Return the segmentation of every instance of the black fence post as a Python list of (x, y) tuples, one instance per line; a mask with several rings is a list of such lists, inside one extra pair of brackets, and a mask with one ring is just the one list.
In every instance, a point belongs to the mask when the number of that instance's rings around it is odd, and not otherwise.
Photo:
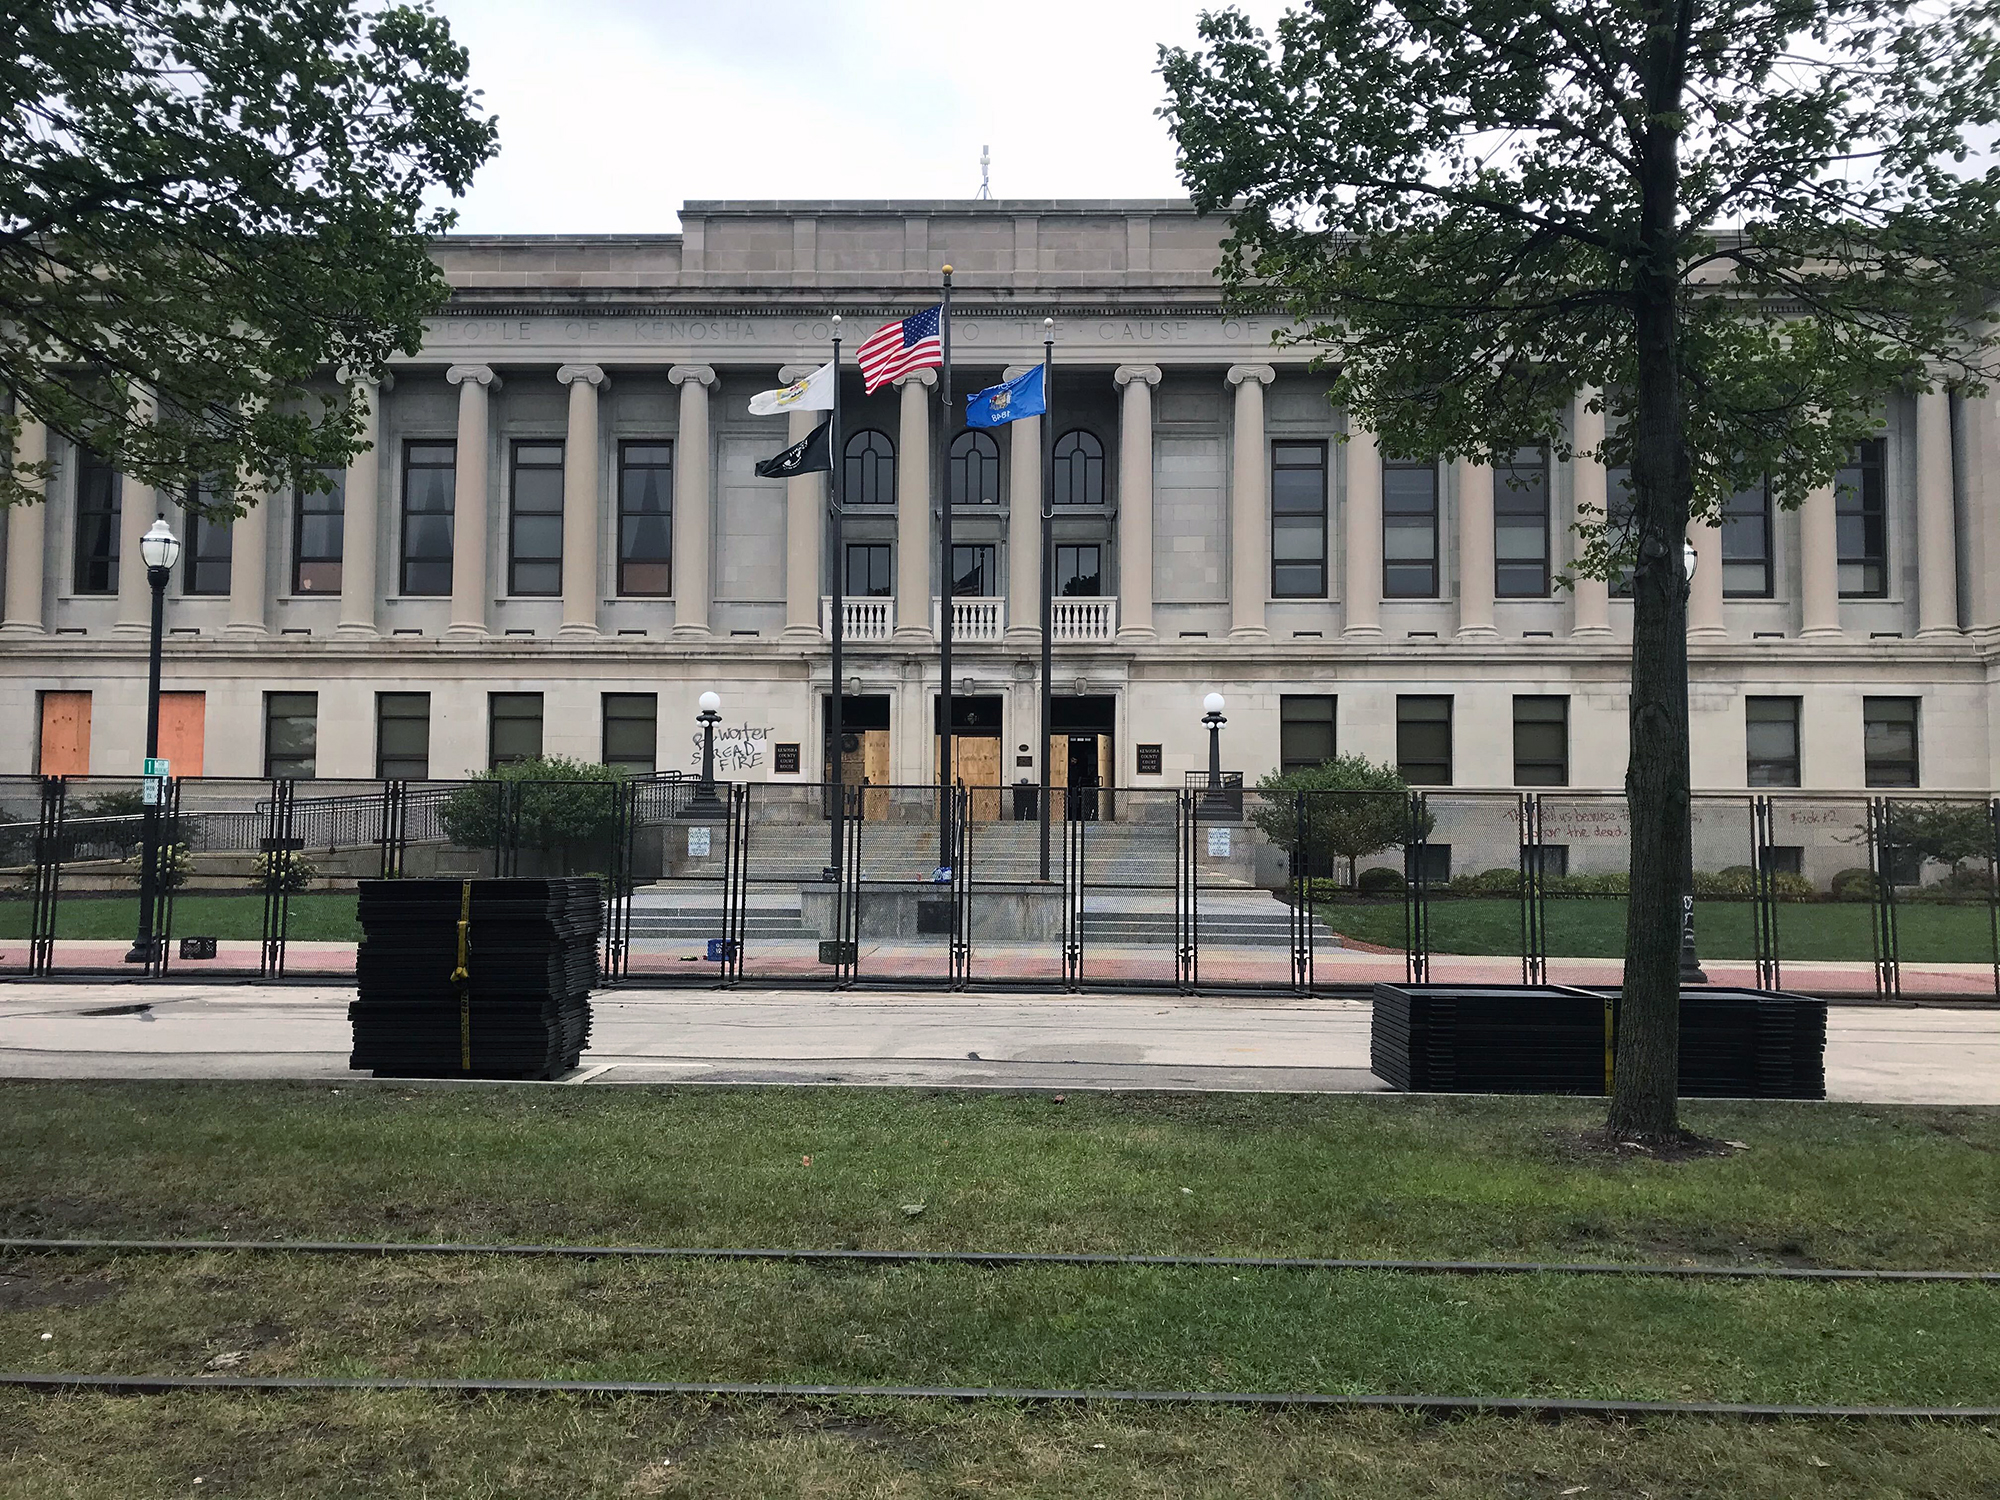
[(290, 779), (272, 780), (264, 831), (261, 841), (263, 872), (263, 913), (259, 971), (262, 978), (283, 977), (285, 970), (289, 898), (296, 839), (293, 804), (296, 784)]
[(152, 896), (154, 946), (144, 970), (149, 977), (164, 978), (169, 968), (174, 897), (180, 877), (169, 878), (167, 868), (179, 870), (185, 853), (180, 816), (182, 777), (162, 778), (154, 854), (155, 863)]
[(954, 787), (950, 805), (953, 822), (949, 832), (951, 882), (952, 924), (950, 943), (951, 989), (964, 990), (970, 981), (971, 943), (970, 934), (971, 914), (968, 860), (969, 854), (970, 794), (962, 781)]
[[(1196, 901), (1197, 857), (1195, 842), (1202, 813), (1201, 798), (1220, 796), (1213, 788), (1200, 796), (1184, 788), (1178, 795), (1175, 882), (1176, 936), (1176, 983), (1182, 993), (1192, 993), (1199, 983), (1199, 943)], [(1215, 816), (1227, 816), (1226, 811), (1216, 811)]]
[(1546, 942), (1543, 876), (1543, 846), (1540, 796), (1533, 793), (1521, 793), (1517, 801), (1517, 819), (1519, 830), (1519, 911), (1521, 938), (1522, 984), (1538, 985), (1546, 982)]
[(1781, 963), (1775, 876), (1773, 867), (1774, 819), (1772, 800), (1769, 796), (1752, 796), (1751, 800), (1753, 889), (1754, 893), (1753, 924), (1754, 950), (1758, 988), (1770, 990), (1781, 989)]
[(1405, 914), (1406, 982), (1412, 984), (1428, 983), (1429, 932), (1428, 841), (1430, 822), (1424, 793), (1408, 792), (1408, 829), (1405, 847)]
[(1871, 877), (1871, 936), (1874, 955), (1875, 985), (1878, 998), (1901, 999), (1900, 967), (1892, 865), (1896, 855), (1892, 806), (1888, 798), (1869, 799), (1867, 810), (1868, 849)]
[(1083, 925), (1086, 869), (1085, 820), (1076, 815), (1073, 791), (1065, 787), (1051, 789), (1050, 795), (1061, 799), (1063, 838), (1063, 957), (1065, 986), (1070, 993), (1080, 993), (1083, 979), (1084, 949)]
[(1294, 991), (1310, 995), (1315, 982), (1313, 879), (1308, 833), (1309, 823), (1307, 792), (1301, 789), (1294, 792), (1294, 837), (1291, 863), (1292, 889), (1291, 935), (1292, 981)]
[(29, 973), (44, 976), (53, 972), (53, 950), (60, 888), (66, 803), (66, 782), (61, 776), (48, 776), (41, 779), (39, 819), (33, 852), (35, 867), (31, 920)]
[(748, 861), (750, 784), (736, 782), (729, 789), (728, 818), (725, 828), (725, 860), (723, 902), (723, 926), (725, 942), (723, 973), (726, 982), (733, 985), (740, 982), (744, 969), (747, 934)]

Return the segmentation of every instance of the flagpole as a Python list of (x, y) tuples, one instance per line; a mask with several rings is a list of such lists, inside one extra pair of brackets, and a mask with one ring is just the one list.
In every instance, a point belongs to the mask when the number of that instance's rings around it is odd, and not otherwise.
[(832, 315), (832, 404), (829, 435), (830, 551), (831, 588), (830, 651), (831, 687), (829, 714), (832, 805), (830, 856), (836, 880), (841, 879), (844, 829), (844, 695), (843, 680), (844, 596), (844, 467), (841, 449), (840, 359), (842, 320), (838, 313)]
[(950, 315), (953, 267), (942, 266), (941, 347), (942, 462), (938, 466), (940, 536), (942, 563), (942, 596), (939, 631), (940, 663), (939, 732), (939, 868), (949, 867), (953, 863), (952, 792), (952, 662), (954, 595), (952, 512), (949, 465), (954, 415), (952, 388)]
[(1041, 590), (1040, 739), (1038, 759), (1042, 770), (1039, 800), (1039, 879), (1046, 884), (1050, 879), (1051, 808), (1052, 789), (1052, 627), (1053, 605), (1053, 423), (1052, 358), (1054, 319), (1044, 320), (1043, 407), (1042, 420)]

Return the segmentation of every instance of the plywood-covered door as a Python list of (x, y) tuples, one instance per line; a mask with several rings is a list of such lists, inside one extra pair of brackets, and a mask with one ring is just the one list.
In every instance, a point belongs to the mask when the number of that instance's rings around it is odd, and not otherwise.
[(1101, 732), (1097, 737), (1098, 783), (1100, 789), (1098, 799), (1098, 816), (1100, 820), (1107, 821), (1114, 819), (1113, 790), (1116, 780), (1116, 764), (1113, 752), (1113, 736)]
[(969, 788), (969, 815), (973, 821), (996, 821), (1000, 818), (1001, 798), (1001, 742), (998, 737), (955, 737), (953, 741), (953, 780)]
[(864, 817), (871, 822), (887, 819), (890, 794), (887, 788), (892, 779), (890, 730), (876, 729), (862, 732), (862, 776), (868, 787), (881, 789), (868, 791), (864, 797)]
[(39, 772), (43, 775), (89, 775), (92, 702), (91, 692), (46, 691), (41, 694), (41, 717), (39, 741)]
[(176, 777), (202, 776), (205, 736), (205, 692), (163, 692), (160, 699), (159, 754), (169, 761), (171, 774)]

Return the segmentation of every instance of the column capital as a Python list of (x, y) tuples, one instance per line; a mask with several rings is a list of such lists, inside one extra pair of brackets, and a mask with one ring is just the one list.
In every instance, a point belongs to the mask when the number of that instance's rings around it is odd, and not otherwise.
[(937, 370), (933, 368), (925, 368), (911, 371), (893, 380), (894, 387), (900, 388), (910, 385), (929, 387), (935, 386), (937, 382)]
[(557, 369), (556, 376), (559, 383), (566, 386), (579, 382), (587, 382), (594, 387), (602, 388), (608, 385), (608, 378), (601, 366), (590, 364), (564, 364)]
[(680, 386), (690, 383), (697, 383), (703, 387), (714, 388), (719, 382), (713, 366), (703, 365), (677, 365), (670, 366), (668, 373), (669, 382), (676, 386)]
[(1114, 384), (1121, 389), (1136, 381), (1141, 382), (1150, 387), (1159, 384), (1162, 377), (1161, 367), (1155, 365), (1122, 365), (1117, 367), (1114, 373)]
[(452, 365), (446, 372), (447, 383), (458, 385), (471, 382), (496, 390), (502, 387), (502, 380), (490, 366), (481, 364)]
[(788, 385), (806, 378), (829, 361), (822, 361), (818, 364), (788, 364), (781, 367), (778, 373), (778, 379), (781, 385)]
[(1015, 379), (1041, 366), (1038, 361), (1034, 364), (1012, 364), (1004, 367), (1002, 374), (1003, 381)]
[(1267, 364), (1238, 364), (1228, 368), (1225, 378), (1227, 385), (1234, 387), (1239, 386), (1246, 381), (1253, 381), (1261, 385), (1268, 385), (1274, 382), (1276, 373), (1274, 366)]
[(336, 370), (336, 379), (343, 385), (360, 385), (373, 386), (380, 392), (388, 392), (394, 389), (396, 382), (395, 373), (391, 370), (385, 369), (377, 377), (372, 377), (344, 366)]

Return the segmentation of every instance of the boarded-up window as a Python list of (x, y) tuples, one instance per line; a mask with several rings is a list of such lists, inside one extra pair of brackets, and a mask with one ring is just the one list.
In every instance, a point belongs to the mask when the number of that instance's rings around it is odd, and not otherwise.
[(87, 775), (89, 771), (92, 696), (89, 692), (47, 691), (40, 694), (40, 725), (39, 772), (43, 775)]
[(162, 692), (160, 701), (159, 755), (169, 760), (171, 774), (176, 777), (201, 776), (203, 772), (203, 757), (205, 737), (205, 692)]

